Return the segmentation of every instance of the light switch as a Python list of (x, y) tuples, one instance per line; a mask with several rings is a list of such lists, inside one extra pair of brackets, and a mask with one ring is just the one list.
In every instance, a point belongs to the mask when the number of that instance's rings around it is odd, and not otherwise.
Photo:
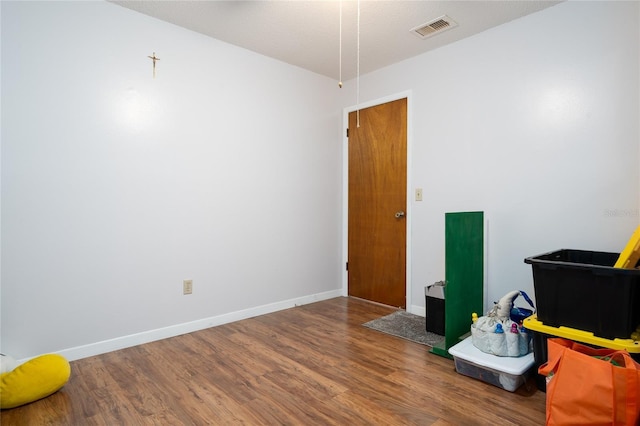
[(416, 188), (415, 191), (415, 201), (422, 201), (423, 199), (423, 197), (422, 188)]

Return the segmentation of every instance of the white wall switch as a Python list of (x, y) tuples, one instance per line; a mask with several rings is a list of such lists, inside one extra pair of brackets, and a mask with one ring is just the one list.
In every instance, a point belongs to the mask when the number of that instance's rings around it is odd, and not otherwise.
[(183, 294), (185, 295), (192, 294), (192, 288), (193, 284), (192, 280), (183, 280)]

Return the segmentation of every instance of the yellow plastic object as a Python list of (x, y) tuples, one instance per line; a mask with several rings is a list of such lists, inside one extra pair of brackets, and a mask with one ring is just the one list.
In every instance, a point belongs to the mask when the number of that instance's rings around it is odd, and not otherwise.
[(70, 377), (70, 365), (64, 357), (56, 354), (49, 354), (37, 357), (19, 366), (13, 370), (0, 375), (0, 408), (4, 409), (17, 407), (51, 395), (63, 387)]
[(614, 266), (616, 268), (634, 269), (640, 259), (640, 226), (637, 227), (631, 238), (624, 249), (621, 253), (617, 261)]
[(560, 337), (572, 340), (577, 342), (589, 344), (600, 347), (618, 350), (626, 350), (631, 353), (640, 353), (640, 342), (632, 339), (607, 339), (595, 336), (592, 332), (585, 331), (562, 326), (558, 327), (547, 326), (537, 319), (535, 314), (523, 320), (523, 326), (527, 329), (556, 337)]

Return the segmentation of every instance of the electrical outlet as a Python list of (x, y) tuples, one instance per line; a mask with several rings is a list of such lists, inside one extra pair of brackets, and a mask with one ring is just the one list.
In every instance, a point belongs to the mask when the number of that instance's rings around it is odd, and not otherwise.
[(183, 294), (185, 295), (192, 294), (193, 287), (193, 283), (192, 280), (183, 280)]
[(415, 191), (415, 200), (418, 201), (422, 201), (423, 199), (423, 197), (422, 188), (416, 188)]

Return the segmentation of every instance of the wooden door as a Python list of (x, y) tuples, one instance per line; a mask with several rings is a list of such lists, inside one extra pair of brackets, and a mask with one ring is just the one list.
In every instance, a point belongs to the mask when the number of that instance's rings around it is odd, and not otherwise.
[(359, 110), (359, 128), (357, 124), (357, 112), (349, 113), (348, 156), (348, 291), (349, 295), (397, 307), (406, 308), (406, 239), (407, 125), (407, 98)]

